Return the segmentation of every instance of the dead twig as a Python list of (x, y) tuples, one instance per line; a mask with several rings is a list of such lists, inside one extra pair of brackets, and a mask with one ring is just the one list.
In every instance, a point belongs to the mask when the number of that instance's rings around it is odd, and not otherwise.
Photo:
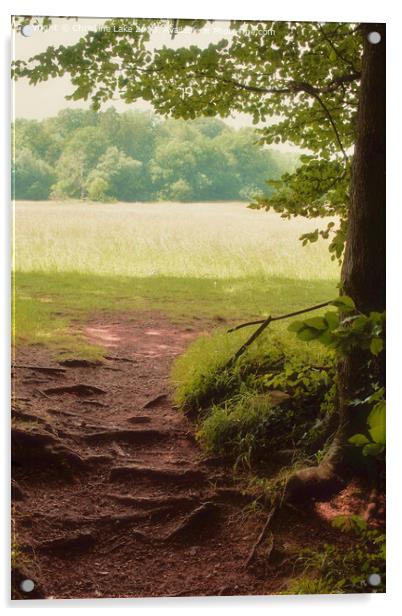
[(304, 309), (296, 311), (283, 315), (276, 317), (267, 317), (267, 319), (264, 319), (247, 322), (234, 327), (228, 330), (227, 333), (230, 333), (249, 326), (254, 325), (265, 323), (268, 318), (271, 321), (276, 321), (288, 318), (319, 309), (328, 305), (331, 304), (331, 300), (317, 305)]
[[(244, 565), (245, 569), (249, 566), (255, 555), (258, 547), (260, 546), (264, 539), (276, 510), (276, 505), (270, 511), (268, 515), (265, 523), (256, 541), (253, 545), (251, 549), (248, 557)], [(272, 553), (273, 543), (273, 538), (272, 543), (270, 550)]]
[(268, 326), (272, 320), (272, 318), (270, 315), (266, 320), (264, 320), (260, 326), (247, 340), (231, 358), (227, 363), (224, 368), (227, 369), (231, 368), (235, 364), (237, 360), (247, 349), (255, 340)]
[(263, 332), (268, 326), (272, 322), (281, 320), (302, 314), (322, 308), (331, 304), (331, 300), (305, 309), (296, 311), (275, 317), (269, 316), (266, 319), (257, 321), (247, 322), (229, 330), (228, 333), (235, 331), (247, 326), (252, 325), (261, 324), (238, 350), (230, 359), (224, 367), (224, 369), (229, 369), (234, 365), (239, 358), (247, 349)]

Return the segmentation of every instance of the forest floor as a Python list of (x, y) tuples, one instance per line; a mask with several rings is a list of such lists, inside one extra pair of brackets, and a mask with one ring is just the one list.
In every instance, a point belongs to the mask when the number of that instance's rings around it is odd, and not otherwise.
[[(104, 360), (62, 360), (42, 345), (18, 346), (13, 367), (13, 511), (15, 564), (13, 585), (15, 598), (82, 598), (276, 594), (284, 590), (294, 575), (294, 555), (304, 548), (317, 548), (324, 543), (348, 543), (348, 538), (330, 525), (330, 518), (341, 513), (359, 513), (363, 501), (350, 490), (328, 503), (312, 503), (303, 510), (284, 506), (272, 521), (270, 538), (262, 542), (248, 566), (247, 561), (267, 518), (267, 510), (252, 503), (254, 498), (242, 490), (244, 478), (220, 460), (206, 456), (195, 439), (195, 427), (172, 405), (169, 374), (172, 362), (206, 326), (200, 321), (175, 325), (158, 313), (103, 314), (81, 326), (88, 342), (104, 346)], [(36, 590), (28, 594), (18, 590), (22, 578), (33, 578)]]

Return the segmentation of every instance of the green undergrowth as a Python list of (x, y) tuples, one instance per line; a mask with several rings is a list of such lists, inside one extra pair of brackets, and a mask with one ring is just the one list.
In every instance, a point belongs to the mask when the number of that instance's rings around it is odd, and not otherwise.
[(210, 336), (199, 337), (189, 348), (186, 353), (177, 359), (172, 372), (172, 379), (175, 385), (175, 401), (182, 410), (198, 421), (198, 438), (208, 452), (232, 456), (236, 462), (248, 467), (259, 467), (271, 459), (273, 454), (283, 450), (294, 450), (296, 456), (319, 456), (326, 442), (329, 420), (334, 410), (335, 378), (334, 354), (318, 345), (302, 343), (285, 330), (285, 326), (277, 324), (262, 335), (247, 351), (231, 369), (224, 366), (251, 332), (242, 330), (228, 334), (224, 329)]
[[(352, 593), (385, 592), (385, 566), (386, 562), (385, 543), (385, 533), (381, 530), (369, 529), (365, 521), (357, 516), (339, 516), (333, 520), (332, 524), (341, 531), (347, 541), (347, 545), (324, 544), (319, 550), (306, 549), (298, 556), (296, 564), (300, 572), (283, 594), (341, 594)], [(378, 574), (377, 585), (371, 585), (370, 581), (373, 574)]]

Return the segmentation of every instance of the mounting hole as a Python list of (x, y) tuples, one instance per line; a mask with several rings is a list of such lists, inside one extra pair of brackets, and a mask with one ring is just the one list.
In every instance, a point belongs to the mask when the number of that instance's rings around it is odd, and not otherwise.
[(373, 32), (369, 32), (367, 36), (368, 40), (370, 43), (375, 45), (379, 43), (381, 40), (381, 35), (380, 33), (376, 31), (371, 31)]
[(23, 26), (22, 25), (21, 32), (24, 37), (30, 37), (33, 35), (34, 31), (34, 29), (32, 25), (31, 24), (27, 24)]
[(373, 587), (378, 587), (381, 583), (381, 577), (379, 574), (375, 573), (371, 574), (370, 574), (367, 579), (368, 584)]
[(35, 586), (34, 581), (30, 579), (24, 579), (26, 580), (22, 580), (20, 584), (20, 587), (22, 591), (28, 593), (32, 592)]

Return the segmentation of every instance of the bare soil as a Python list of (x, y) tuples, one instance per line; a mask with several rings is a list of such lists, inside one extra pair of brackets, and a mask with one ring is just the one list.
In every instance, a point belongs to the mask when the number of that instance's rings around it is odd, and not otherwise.
[[(172, 362), (200, 332), (200, 325), (174, 325), (159, 314), (103, 315), (85, 326), (86, 338), (105, 346), (104, 360), (99, 363), (77, 359), (61, 361), (45, 347), (33, 346), (17, 349), (13, 374), (13, 419), (12, 442), (13, 464), (13, 517), (15, 540), (18, 549), (17, 564), (13, 574), (13, 599), (47, 598), (143, 597), (209, 595), (262, 595), (282, 591), (294, 573), (292, 556), (299, 550), (326, 542), (341, 543), (345, 539), (329, 523), (332, 516), (350, 509), (348, 495), (330, 505), (314, 504), (303, 510), (285, 508), (273, 519), (271, 540), (261, 543), (249, 567), (245, 564), (265, 522), (267, 511), (249, 505), (254, 499), (241, 491), (242, 479), (220, 461), (206, 456), (195, 439), (194, 426), (172, 405), (169, 373)], [(28, 577), (35, 581), (35, 589), (31, 594), (19, 590), (21, 580)], [(353, 493), (352, 508), (355, 514), (363, 505), (362, 500)]]

